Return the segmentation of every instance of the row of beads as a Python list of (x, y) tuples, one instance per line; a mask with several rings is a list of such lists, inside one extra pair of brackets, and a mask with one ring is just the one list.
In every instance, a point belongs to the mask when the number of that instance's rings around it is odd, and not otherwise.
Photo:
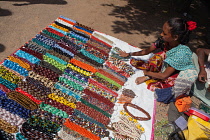
[(67, 102), (69, 101), (67, 100), (63, 97), (56, 95), (53, 93), (51, 94), (50, 94), (47, 96), (51, 99), (63, 104), (72, 108), (76, 108), (76, 104), (71, 102)]
[(69, 116), (66, 112), (59, 109), (48, 104), (41, 103), (40, 106), (41, 109), (49, 112), (60, 117), (64, 118), (68, 118)]
[(115, 85), (114, 85), (106, 80), (97, 76), (93, 75), (91, 77), (100, 83), (111, 89), (115, 91), (118, 91), (120, 87), (118, 87)]
[[(78, 49), (76, 44), (73, 45), (65, 42), (65, 40), (68, 40), (67, 39), (65, 36), (64, 39), (63, 39), (56, 43), (59, 45), (59, 46), (65, 50), (66, 50), (74, 54), (73, 56), (72, 54), (72, 57), (76, 54), (78, 53)], [(71, 41), (69, 40), (67, 41), (69, 42)]]
[(84, 87), (88, 84), (87, 83), (81, 82), (79, 81), (81, 80), (77, 80), (73, 78), (72, 77), (65, 74), (62, 75), (58, 78), (64, 78), (69, 80), (70, 81), (75, 82), (73, 83), (78, 84)]
[(1, 129), (8, 133), (17, 133), (18, 131), (18, 127), (16, 126), (14, 126), (0, 118), (0, 129)]
[(72, 29), (73, 27), (73, 25), (67, 22), (66, 22), (63, 20), (59, 18), (58, 17), (55, 21), (61, 24), (63, 24), (63, 25)]
[(22, 67), (18, 64), (7, 59), (5, 60), (4, 60), (3, 64), (4, 66), (17, 72), (21, 75), (24, 76), (28, 76), (28, 71), (24, 68)]
[(77, 40), (81, 41), (82, 43), (86, 43), (88, 40), (88, 38), (86, 38), (75, 33), (75, 32), (72, 31), (66, 35), (70, 36), (68, 37), (75, 38)]
[(59, 75), (63, 73), (63, 72), (51, 64), (45, 61), (40, 61), (40, 64), (38, 64), (42, 67), (49, 69), (53, 71)]
[[(63, 38), (63, 37), (66, 35), (54, 29), (48, 27), (44, 29), (46, 30), (50, 33), (54, 33), (53, 34)], [(60, 40), (59, 38), (58, 40)]]
[(84, 45), (84, 47), (83, 48), (90, 53), (104, 60), (107, 60), (109, 55), (110, 54), (108, 54), (102, 50), (98, 49), (98, 48), (91, 45), (86, 45), (88, 44)]
[(85, 88), (84, 87), (77, 83), (73, 81), (71, 81), (71, 80), (66, 78), (67, 76), (63, 77), (59, 77), (59, 81), (60, 81), (64, 83), (77, 90), (81, 91)]
[(107, 116), (104, 115), (100, 112), (99, 112), (88, 106), (87, 106), (84, 104), (80, 102), (78, 102), (76, 108), (78, 110), (91, 117), (97, 121), (105, 125), (109, 125), (107, 124), (111, 121), (110, 120)]
[(75, 59), (71, 59), (69, 62), (81, 68), (91, 72), (94, 73), (98, 70), (97, 69), (85, 63)]
[[(39, 59), (39, 60), (43, 60), (43, 56), (42, 58), (43, 54), (35, 51), (31, 49), (27, 48), (24, 46), (23, 46), (19, 49), (21, 50)], [(28, 58), (27, 57), (27, 59), (28, 59)]]
[(92, 54), (87, 51), (83, 49), (81, 49), (80, 52), (81, 53), (85, 56), (88, 57), (93, 60), (101, 64), (105, 63), (104, 62), (104, 60), (98, 57), (93, 54)]
[[(42, 32), (40, 32), (48, 36), (58, 40), (62, 39), (62, 37), (58, 35), (53, 33), (54, 31), (55, 33), (55, 29), (53, 32), (53, 29), (49, 28), (51, 30), (49, 31), (46, 29), (42, 30)], [(50, 31), (51, 31), (51, 32), (50, 33)], [(57, 32), (57, 31), (56, 30), (56, 32)], [(59, 33), (59, 32), (58, 31), (58, 33)], [(61, 33), (60, 32), (60, 34), (61, 34)], [(63, 35), (63, 34), (62, 33), (62, 35)]]
[(6, 88), (13, 90), (17, 87), (17, 85), (12, 83), (9, 81), (0, 77), (0, 84), (4, 85)]
[(34, 110), (38, 108), (38, 105), (33, 101), (25, 95), (21, 93), (16, 91), (12, 91), (12, 92), (7, 93), (8, 97), (13, 100), (15, 101), (25, 108), (30, 110)]
[(54, 23), (53, 23), (50, 25), (61, 30), (65, 32), (69, 32), (69, 29), (64, 28)]
[(4, 68), (1, 64), (0, 67), (0, 77), (1, 77), (13, 83), (14, 84), (16, 84), (21, 80), (20, 77), (17, 76), (13, 73), (6, 69), (5, 70), (5, 66)]
[(111, 48), (104, 44), (94, 39), (90, 38), (87, 43), (87, 44), (91, 44), (90, 45), (95, 47), (101, 50), (104, 50), (108, 55), (109, 53), (111, 49)]
[(97, 136), (92, 133), (84, 128), (80, 126), (75, 124), (68, 119), (66, 119), (66, 122), (64, 124), (65, 126), (77, 132), (83, 136), (94, 140), (100, 140), (100, 137)]
[(31, 40), (29, 40), (29, 42), (24, 44), (25, 47), (33, 50), (40, 53), (45, 54), (47, 49), (42, 46), (39, 45)]
[(18, 58), (13, 56), (8, 56), (8, 58), (7, 59), (16, 63), (19, 64), (19, 65), (27, 70), (31, 70), (31, 66), (29, 64)]
[(37, 64), (40, 60), (39, 58), (35, 57), (32, 55), (24, 51), (20, 50), (19, 50), (14, 54), (18, 56), (18, 57), (22, 57), (22, 58), (26, 59), (33, 64)]
[(75, 45), (74, 41), (67, 36), (65, 37), (64, 37), (62, 41), (65, 42), (66, 45), (69, 46), (73, 46), (70, 48), (75, 48), (76, 50), (80, 50), (82, 48), (83, 44), (78, 44), (76, 43)]
[(88, 82), (88, 78), (83, 76), (80, 74), (70, 69), (66, 69), (64, 73), (64, 74), (69, 76), (74, 79), (80, 82), (85, 84), (86, 83)]
[(78, 72), (86, 76), (88, 76), (92, 75), (92, 73), (85, 70), (79, 67), (72, 64), (68, 64), (67, 67), (72, 69), (73, 70)]
[[(73, 27), (74, 26), (70, 25), (72, 27), (67, 26), (63, 24), (62, 25), (62, 20), (58, 20), (56, 21), (55, 19), (54, 24), (56, 24), (58, 26), (63, 28), (69, 31), (71, 31)], [(59, 23), (59, 21), (60, 21), (60, 22)]]
[(68, 62), (70, 60), (69, 57), (67, 57), (63, 55), (59, 54), (59, 53), (52, 50), (49, 50), (46, 52), (58, 58), (64, 60), (62, 61)]
[(85, 30), (91, 33), (95, 30), (91, 28), (82, 24), (78, 23), (76, 23), (75, 26), (81, 27), (80, 28)]
[(81, 52), (76, 55), (83, 60), (83, 62), (84, 60), (86, 64), (87, 63), (88, 65), (88, 63), (95, 67), (103, 67), (103, 63), (99, 63), (96, 61), (86, 56), (82, 53)]

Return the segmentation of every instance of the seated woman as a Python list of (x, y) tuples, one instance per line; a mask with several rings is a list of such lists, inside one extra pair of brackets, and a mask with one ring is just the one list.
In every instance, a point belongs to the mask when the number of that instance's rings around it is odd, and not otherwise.
[(169, 88), (169, 92), (176, 97), (182, 94), (189, 94), (192, 85), (197, 78), (197, 73), (194, 65), (192, 59), (192, 52), (189, 47), (185, 45), (189, 40), (189, 36), (192, 30), (196, 28), (196, 23), (191, 21), (186, 21), (180, 18), (172, 18), (164, 23), (163, 28), (161, 35), (162, 40), (165, 42), (164, 45), (157, 46), (157, 43), (155, 43), (150, 47), (148, 49), (137, 52), (131, 53), (126, 53), (122, 51), (119, 54), (120, 56), (125, 57), (129, 55), (132, 56), (138, 56), (148, 54), (154, 51), (157, 47), (161, 48), (162, 52), (155, 55), (146, 64), (142, 63), (137, 60), (131, 60), (131, 64), (137, 68), (142, 69), (145, 76), (139, 77), (136, 80), (136, 84), (140, 84), (146, 81), (148, 85), (148, 89), (153, 91), (157, 89), (164, 89)]

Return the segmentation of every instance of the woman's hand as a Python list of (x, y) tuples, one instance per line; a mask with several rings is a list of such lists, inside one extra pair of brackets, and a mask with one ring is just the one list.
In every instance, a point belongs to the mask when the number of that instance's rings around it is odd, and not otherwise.
[(204, 82), (204, 84), (207, 80), (207, 74), (205, 70), (202, 70), (199, 72), (198, 79), (200, 82)]
[(118, 54), (120, 57), (127, 57), (131, 54), (130, 53), (126, 53), (125, 51), (119, 51)]
[(138, 85), (146, 81), (148, 77), (149, 76), (144, 76), (140, 77), (137, 77), (135, 81), (137, 85)]

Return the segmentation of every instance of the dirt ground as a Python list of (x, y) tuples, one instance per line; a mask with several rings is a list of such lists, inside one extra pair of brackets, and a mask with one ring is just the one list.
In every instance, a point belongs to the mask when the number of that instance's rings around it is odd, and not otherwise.
[[(154, 42), (161, 32), (163, 23), (171, 17), (183, 16), (183, 12), (181, 7), (185, 4), (183, 2), (179, 3), (175, 0), (0, 0), (0, 61), (12, 53), (22, 45), (36, 35), (39, 31), (43, 29), (61, 15), (77, 21), (82, 24), (104, 33), (122, 40), (140, 48), (148, 47), (153, 42)], [(198, 47), (209, 47), (206, 42), (208, 19), (208, 10), (201, 0), (194, 0), (190, 6), (189, 17), (198, 24), (198, 28), (192, 33), (191, 40), (189, 45), (193, 50)], [(159, 106), (157, 109), (157, 120), (163, 117), (167, 118), (167, 106)]]

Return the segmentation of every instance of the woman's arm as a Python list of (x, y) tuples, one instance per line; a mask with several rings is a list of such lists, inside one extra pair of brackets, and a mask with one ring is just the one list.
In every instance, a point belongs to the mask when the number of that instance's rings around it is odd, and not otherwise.
[(134, 56), (139, 56), (146, 55), (154, 51), (156, 48), (154, 45), (151, 45), (150, 47), (137, 52), (129, 53), (124, 52), (126, 51), (119, 51), (119, 56), (123, 57)]
[(207, 78), (207, 73), (206, 73), (204, 65), (205, 61), (205, 57), (209, 55), (210, 51), (210, 49), (198, 48), (196, 51), (196, 53), (198, 57), (198, 61), (200, 69), (200, 71), (198, 75), (198, 80), (202, 82), (206, 82)]
[(172, 75), (176, 70), (177, 69), (173, 69), (175, 68), (168, 66), (170, 67), (167, 67), (163, 73), (159, 73), (143, 70), (145, 71), (143, 71), (145, 75), (159, 79), (163, 79), (162, 80), (166, 79)]

